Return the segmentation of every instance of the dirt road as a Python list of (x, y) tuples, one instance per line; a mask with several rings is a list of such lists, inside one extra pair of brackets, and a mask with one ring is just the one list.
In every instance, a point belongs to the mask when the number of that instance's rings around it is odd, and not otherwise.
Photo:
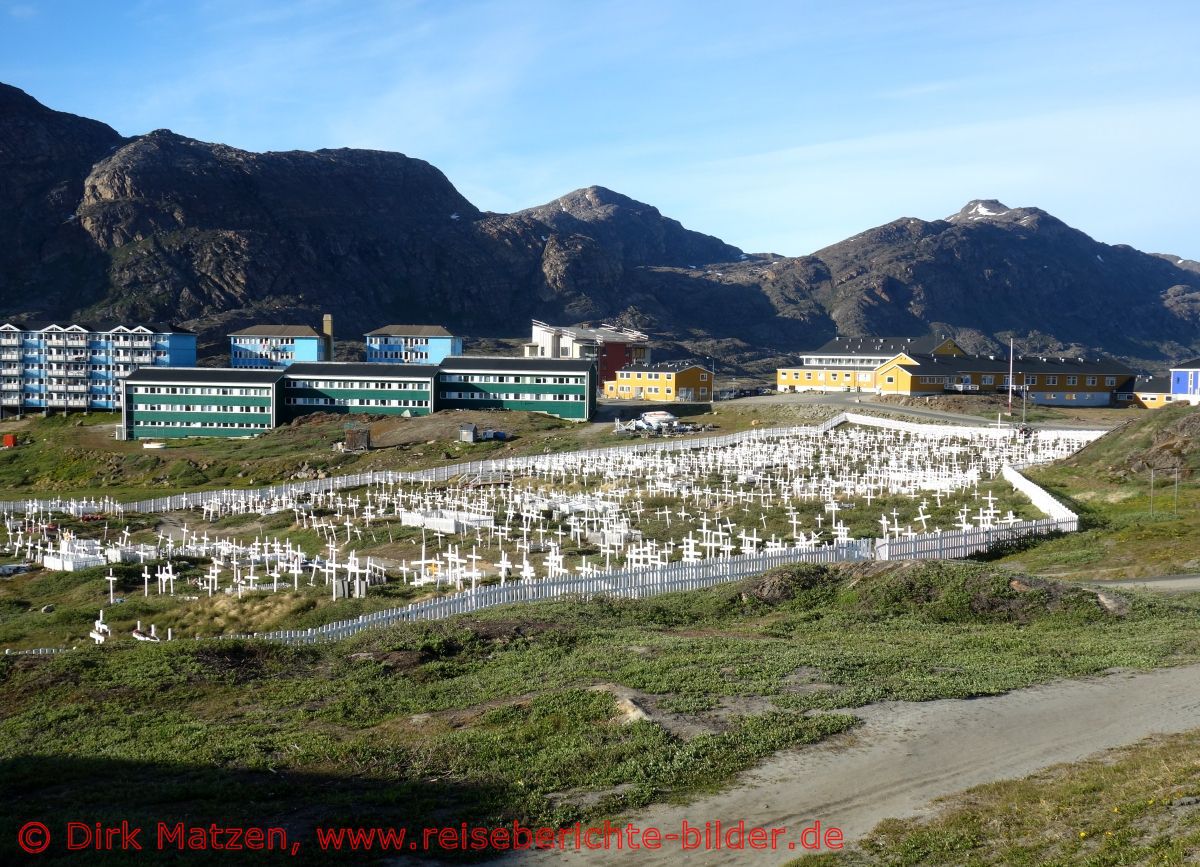
[[(686, 820), (694, 827), (718, 819), (727, 827), (744, 818), (747, 826), (785, 827), (794, 832), (817, 819), (840, 828), (848, 841), (859, 838), (884, 818), (920, 815), (931, 811), (930, 801), (985, 782), (1022, 776), (1056, 763), (1075, 761), (1101, 750), (1132, 743), (1151, 734), (1183, 731), (1200, 726), (1200, 664), (1142, 673), (1119, 672), (1088, 680), (1059, 682), (989, 698), (911, 703), (888, 702), (854, 711), (865, 723), (853, 732), (814, 747), (779, 754), (741, 778), (737, 786), (682, 807), (656, 806), (627, 819), (642, 827), (657, 826), (666, 834)], [(777, 865), (804, 852), (786, 848), (789, 837), (779, 838), (783, 851), (718, 851), (681, 853), (672, 845), (659, 850), (527, 854), (501, 863), (636, 865), (673, 865), (684, 857), (698, 865)]]

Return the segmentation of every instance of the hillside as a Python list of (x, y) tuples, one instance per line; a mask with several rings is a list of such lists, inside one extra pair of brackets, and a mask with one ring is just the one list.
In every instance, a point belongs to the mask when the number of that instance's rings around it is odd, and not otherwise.
[(806, 256), (748, 255), (716, 238), (688, 229), (650, 205), (595, 185), (514, 214), (481, 213), (434, 165), (402, 154), (350, 149), (253, 153), (160, 130), (127, 139), (102, 123), (50, 110), (16, 88), (0, 85), (0, 224), (10, 241), (0, 252), (0, 315), (16, 318), (166, 319), (199, 331), (203, 346), (220, 347), (224, 334), (253, 320), (315, 321), (323, 311), (336, 312), (338, 337), (350, 340), (385, 321), (435, 321), (472, 337), (526, 334), (530, 317), (569, 323), (607, 319), (649, 330), (661, 344), (660, 356), (697, 354), (721, 357), (726, 369), (763, 371), (834, 335), (946, 332), (973, 349), (996, 348), (1014, 335), (1025, 351), (1109, 351), (1151, 368), (1200, 350), (1200, 264), (1175, 257), (1102, 244), (1041, 210), (976, 200), (943, 221), (902, 218)]

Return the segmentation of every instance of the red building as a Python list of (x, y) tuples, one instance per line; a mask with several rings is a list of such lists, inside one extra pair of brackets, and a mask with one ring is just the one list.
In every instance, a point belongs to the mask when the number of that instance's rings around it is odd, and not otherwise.
[(618, 326), (603, 324), (596, 327), (576, 326), (554, 326), (533, 320), (531, 341), (524, 345), (524, 356), (529, 357), (592, 359), (598, 366), (598, 384), (615, 378), (618, 371), (632, 364), (646, 364), (650, 362), (649, 337), (642, 332)]

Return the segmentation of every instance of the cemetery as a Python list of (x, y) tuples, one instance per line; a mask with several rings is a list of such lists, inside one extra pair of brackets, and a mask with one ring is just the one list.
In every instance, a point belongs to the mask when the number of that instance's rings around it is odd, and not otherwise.
[[(1006, 428), (950, 428), (844, 415), (815, 427), (757, 429), (734, 435), (481, 462), (413, 473), (379, 472), (262, 489), (201, 492), (126, 504), (108, 500), (31, 501), (6, 504), (4, 549), (20, 560), (71, 573), (121, 563), (140, 569), (132, 594), (196, 606), (219, 595), (239, 599), (275, 594), (328, 600), (362, 600), (360, 619), (298, 634), (285, 628), (275, 636), (288, 641), (324, 640), (401, 619), (437, 617), (507, 602), (599, 593), (635, 595), (709, 586), (786, 563), (963, 557), (1024, 534), (1075, 530), (1074, 516), (1014, 469), (1070, 456), (1098, 432), (1041, 431), (1025, 436)], [(113, 589), (121, 579), (109, 569), (104, 603), (121, 606)], [(173, 629), (171, 606), (160, 607), (162, 629)], [(54, 523), (63, 514), (77, 519), (73, 528)]]

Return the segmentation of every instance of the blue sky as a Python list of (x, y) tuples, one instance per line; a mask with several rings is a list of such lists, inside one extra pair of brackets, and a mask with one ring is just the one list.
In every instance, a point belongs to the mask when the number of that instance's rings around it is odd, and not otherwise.
[(1011, 206), (1038, 205), (1101, 240), (1200, 259), (1200, 53), (1195, 50), (1200, 4), (1192, 0), (944, 0), (729, 2), (698, 0), (561, 0), (557, 2), (256, 0), (146, 0), (117, 3), (0, 0), (0, 80), (18, 86), (51, 107), (103, 120), (127, 136), (159, 128), (252, 150), (364, 147), (398, 151), (433, 162), (478, 207), (503, 212), (529, 207), (588, 184), (603, 185), (659, 207), (664, 214), (751, 251), (801, 255), (897, 217), (945, 217), (973, 198), (996, 198)]

